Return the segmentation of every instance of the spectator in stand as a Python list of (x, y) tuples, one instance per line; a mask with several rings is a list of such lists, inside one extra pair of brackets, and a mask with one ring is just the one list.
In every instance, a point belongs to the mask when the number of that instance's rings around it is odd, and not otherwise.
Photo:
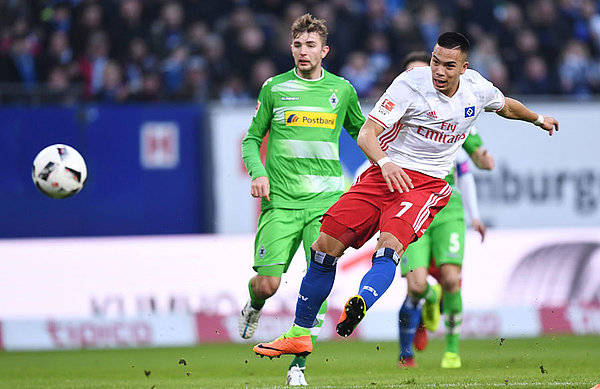
[(46, 103), (51, 103), (63, 105), (73, 105), (76, 101), (72, 90), (73, 88), (70, 84), (69, 70), (65, 66), (55, 65), (48, 73), (45, 92), (42, 96), (41, 102)]
[[(257, 92), (251, 77), (253, 66), (267, 56), (272, 60), (278, 74), (291, 66), (287, 43), (278, 38), (287, 35), (287, 27), (296, 17), (307, 12), (327, 21), (330, 32), (328, 40), (336, 49), (323, 61), (327, 70), (340, 74), (342, 67), (348, 64), (350, 53), (367, 52), (371, 66), (375, 69), (375, 81), (362, 95), (366, 98), (389, 85), (389, 76), (395, 72), (394, 63), (411, 51), (431, 51), (433, 39), (442, 31), (462, 31), (475, 42), (472, 65), (504, 85), (505, 92), (589, 95), (599, 93), (597, 69), (600, 65), (600, 7), (595, 0), (562, 1), (544, 0), (496, 2), (469, 0), (454, 1), (334, 0), (326, 2), (296, 0), (288, 2), (282, 0), (256, 1), (190, 0), (57, 0), (49, 1), (11, 0), (0, 3), (0, 81), (11, 81), (35, 87), (46, 81), (51, 69), (59, 66), (67, 72), (71, 83), (84, 82), (84, 97), (92, 97), (101, 83), (104, 64), (111, 59), (122, 64), (124, 78), (137, 96), (142, 84), (142, 73), (160, 71), (157, 67), (131, 58), (132, 41), (142, 38), (147, 48), (146, 56), (156, 62), (169, 65), (169, 70), (161, 73), (160, 85), (170, 85), (172, 97), (180, 95), (180, 89), (187, 81), (185, 64), (191, 56), (202, 56), (206, 62), (203, 68), (209, 83), (206, 99), (220, 99), (221, 94), (232, 97)], [(569, 40), (580, 42), (584, 48), (587, 65), (585, 75), (572, 73), (577, 66), (573, 54), (563, 55)], [(104, 56), (90, 55), (90, 41), (97, 41), (98, 31), (105, 35), (103, 45), (110, 49)], [(493, 58), (488, 54), (488, 40), (494, 41), (500, 54)], [(183, 62), (179, 61), (180, 47), (186, 47), (189, 53)], [(4, 96), (14, 93), (8, 85), (0, 86), (0, 93)], [(533, 74), (538, 68), (542, 74)], [(386, 68), (390, 60), (392, 69)]]
[(499, 46), (501, 58), (506, 62), (511, 78), (516, 79), (521, 74), (521, 62), (522, 58), (518, 53), (516, 47), (517, 38), (525, 27), (525, 24), (522, 10), (516, 3), (507, 3), (497, 7), (495, 14), (498, 24), (495, 35)]
[(378, 32), (370, 34), (367, 38), (368, 58), (376, 74), (379, 75), (388, 70), (392, 63), (389, 40), (385, 34)]
[[(83, 53), (88, 49), (88, 45), (91, 38), (97, 30), (105, 30), (103, 23), (103, 9), (101, 3), (90, 2), (84, 5), (83, 5), (81, 10), (73, 15), (73, 19), (76, 23), (73, 29), (70, 30), (71, 34), (70, 38), (73, 48), (76, 53)], [(107, 44), (110, 44), (110, 40), (108, 34), (107, 34), (105, 39)]]
[(526, 59), (523, 71), (515, 84), (515, 92), (521, 94), (537, 94), (539, 95), (556, 93), (556, 85), (553, 78), (551, 78), (545, 62), (541, 56), (537, 55), (533, 55)]
[(387, 4), (385, 0), (367, 0), (365, 3), (365, 16), (366, 22), (365, 24), (367, 28), (366, 32), (382, 32), (386, 31), (389, 27), (390, 23), (390, 14), (387, 8)]
[(208, 92), (208, 76), (206, 62), (201, 56), (191, 56), (187, 62), (184, 72), (184, 81), (182, 86), (178, 92), (174, 97), (175, 100), (182, 101), (203, 101), (207, 100)]
[(84, 82), (85, 87), (84, 94), (85, 98), (90, 98), (96, 94), (102, 86), (104, 75), (104, 69), (109, 60), (109, 51), (110, 49), (108, 35), (103, 31), (95, 31), (89, 38), (85, 55), (79, 59), (79, 73)]
[(593, 45), (593, 50), (596, 55), (600, 54), (600, 7), (592, 0), (584, 0), (582, 6), (582, 15), (585, 22), (590, 35), (591, 44)]
[(137, 93), (133, 94), (129, 97), (128, 101), (133, 102), (154, 103), (162, 101), (164, 98), (164, 92), (162, 82), (160, 75), (157, 71), (149, 70), (144, 73), (142, 80), (142, 87)]
[(122, 0), (119, 5), (117, 18), (115, 18), (110, 29), (111, 36), (117, 39), (113, 39), (112, 45), (116, 59), (123, 59), (127, 57), (131, 41), (136, 38), (145, 38), (147, 35), (147, 30), (144, 24), (143, 15), (143, 5), (141, 0)]
[(160, 18), (152, 24), (150, 34), (152, 42), (152, 47), (159, 57), (164, 57), (168, 55), (177, 47), (185, 43), (184, 19), (183, 8), (179, 2), (175, 1), (168, 1), (162, 8), (160, 14)]
[(233, 71), (242, 74), (247, 72), (250, 64), (254, 63), (269, 54), (266, 43), (264, 33), (258, 25), (251, 25), (241, 29), (237, 37), (235, 50), (230, 58), (233, 67)]
[(109, 61), (104, 68), (102, 86), (94, 96), (97, 101), (105, 103), (119, 103), (123, 102), (127, 99), (129, 92), (127, 85), (123, 81), (122, 69), (118, 63), (114, 61)]
[(205, 22), (201, 21), (194, 21), (187, 30), (186, 37), (186, 44), (188, 47), (190, 55), (201, 55), (202, 53), (204, 44), (210, 33), (210, 30)]
[(157, 59), (153, 54), (149, 52), (149, 47), (143, 38), (138, 37), (132, 39), (129, 43), (128, 55), (124, 64), (124, 73), (129, 87), (130, 93), (136, 94), (141, 90), (143, 82), (143, 75), (146, 70), (157, 68)]
[(174, 48), (169, 56), (164, 61), (162, 65), (162, 72), (167, 94), (172, 95), (176, 94), (182, 87), (184, 82), (185, 65), (189, 58), (189, 51), (186, 46), (181, 45)]
[(251, 96), (245, 88), (245, 84), (241, 77), (237, 75), (233, 74), (226, 79), (224, 84), (219, 93), (219, 101), (224, 104), (231, 106), (232, 105), (246, 104), (251, 101)]
[(441, 16), (440, 18), (439, 9), (433, 3), (425, 2), (418, 13), (417, 24), (425, 43), (425, 47), (429, 50), (433, 48), (440, 32)]
[[(477, 70), (480, 74), (486, 78), (490, 78), (490, 68), (502, 62), (495, 39), (490, 35), (485, 33), (475, 38), (473, 47), (471, 51), (469, 63), (472, 68)], [(504, 87), (502, 90), (506, 90)]]
[(44, 79), (47, 79), (49, 71), (53, 69), (57, 66), (68, 66), (73, 60), (73, 51), (70, 46), (67, 33), (60, 30), (58, 30), (51, 33), (47, 45), (47, 49), (40, 59), (41, 65), (44, 72)]
[(39, 64), (37, 59), (32, 52), (30, 44), (26, 35), (15, 35), (12, 39), (8, 53), (4, 57), (0, 62), (4, 63), (0, 67), (2, 73), (0, 76), (3, 81), (17, 83), (21, 83), (27, 87), (31, 87), (35, 85), (39, 78)]
[(425, 44), (417, 26), (411, 14), (407, 11), (401, 11), (393, 16), (391, 30), (391, 38), (392, 50), (394, 57), (399, 59), (405, 57), (409, 52), (416, 51), (421, 51), (425, 49)]
[(268, 58), (263, 58), (254, 63), (252, 67), (250, 77), (250, 85), (249, 85), (251, 96), (257, 96), (265, 81), (277, 74), (276, 68), (273, 62)]
[(46, 9), (47, 13), (45, 17), (41, 18), (44, 20), (46, 32), (47, 35), (54, 31), (61, 31), (67, 33), (71, 30), (72, 26), (72, 22), (71, 17), (72, 15), (71, 8), (68, 3), (62, 2), (57, 2), (50, 7)]
[(597, 67), (591, 59), (588, 48), (582, 43), (575, 40), (571, 40), (566, 45), (561, 55), (561, 59), (559, 63), (559, 73), (561, 86), (561, 90), (567, 94), (575, 95), (579, 97), (589, 97), (593, 92), (594, 88), (598, 87), (600, 83)]
[(561, 48), (564, 46), (571, 35), (572, 29), (572, 23), (568, 17), (559, 17), (559, 13), (553, 0), (538, 0), (534, 2), (528, 2), (527, 8), (528, 17), (531, 23), (533, 30), (537, 36), (540, 44), (540, 53), (548, 64), (555, 62), (560, 55)]
[(370, 63), (368, 55), (362, 51), (355, 51), (350, 54), (346, 64), (341, 68), (340, 75), (349, 81), (355, 88), (359, 98), (367, 97), (374, 86), (376, 82), (376, 74), (373, 67)]
[(220, 87), (231, 73), (232, 68), (225, 54), (225, 45), (222, 36), (213, 32), (203, 41), (203, 50), (204, 56), (207, 61), (207, 70), (210, 76), (209, 95), (211, 99), (218, 98), (219, 94), (218, 90)]

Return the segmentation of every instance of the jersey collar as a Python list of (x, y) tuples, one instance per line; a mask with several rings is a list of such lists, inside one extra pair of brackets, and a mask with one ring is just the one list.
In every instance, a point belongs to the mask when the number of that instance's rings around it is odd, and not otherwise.
[(319, 78), (315, 79), (306, 79), (302, 77), (297, 73), (297, 69), (294, 67), (293, 71), (296, 76), (297, 77), (302, 80), (304, 81), (311, 82), (316, 82), (322, 80), (324, 77), (324, 72), (325, 72), (324, 68), (321, 68), (321, 75)]

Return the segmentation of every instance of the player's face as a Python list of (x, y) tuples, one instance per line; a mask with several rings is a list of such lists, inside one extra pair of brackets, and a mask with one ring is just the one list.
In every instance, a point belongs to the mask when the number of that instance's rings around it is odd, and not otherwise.
[(432, 58), (430, 63), (432, 74), (432, 79), (434, 88), (451, 98), (457, 90), (459, 85), (460, 75), (464, 73), (469, 65), (466, 59), (466, 54), (462, 53), (459, 48), (453, 49), (448, 49), (436, 45), (432, 53)]
[(329, 47), (323, 44), (320, 36), (315, 32), (304, 32), (293, 39), (291, 46), (292, 53), (298, 73), (304, 78), (311, 79), (315, 79), (321, 77), (321, 63), (329, 51)]

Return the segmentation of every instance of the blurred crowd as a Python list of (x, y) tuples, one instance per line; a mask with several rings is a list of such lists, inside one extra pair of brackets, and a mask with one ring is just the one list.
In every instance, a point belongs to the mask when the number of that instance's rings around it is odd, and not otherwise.
[[(81, 99), (104, 102), (219, 101), (232, 104), (254, 99), (266, 78), (294, 67), (289, 47), (291, 22), (306, 11), (327, 21), (331, 51), (324, 62), (326, 69), (350, 80), (362, 99), (376, 99), (399, 72), (401, 58), (411, 50), (431, 50), (440, 32), (451, 30), (463, 32), (471, 41), (470, 64), (507, 94), (568, 95), (584, 98), (600, 93), (600, 1), (588, 0), (420, 0), (333, 0), (327, 1), (243, 0), (0, 0), (0, 103), (22, 102), (28, 91), (44, 90), (42, 102), (68, 103)], [(15, 89), (26, 93), (14, 94)]]

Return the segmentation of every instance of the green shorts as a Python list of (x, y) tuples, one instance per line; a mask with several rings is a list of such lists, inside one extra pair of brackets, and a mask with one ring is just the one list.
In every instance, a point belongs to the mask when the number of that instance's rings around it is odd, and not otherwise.
[(254, 269), (259, 275), (280, 277), (288, 268), (302, 241), (307, 264), (310, 260), (310, 248), (312, 244), (319, 237), (320, 225), (319, 220), (327, 209), (284, 209), (272, 208), (262, 212), (259, 217), (257, 234), (255, 239), (254, 260)]
[(415, 242), (410, 244), (404, 254), (401, 260), (401, 273), (403, 277), (410, 271), (420, 267), (429, 268), (431, 260), (435, 260), (435, 266), (439, 268), (443, 264), (455, 264), (462, 267), (464, 252), (464, 247), (466, 228), (461, 198), (453, 194), (449, 203), (435, 217), (433, 221), (423, 236)]

